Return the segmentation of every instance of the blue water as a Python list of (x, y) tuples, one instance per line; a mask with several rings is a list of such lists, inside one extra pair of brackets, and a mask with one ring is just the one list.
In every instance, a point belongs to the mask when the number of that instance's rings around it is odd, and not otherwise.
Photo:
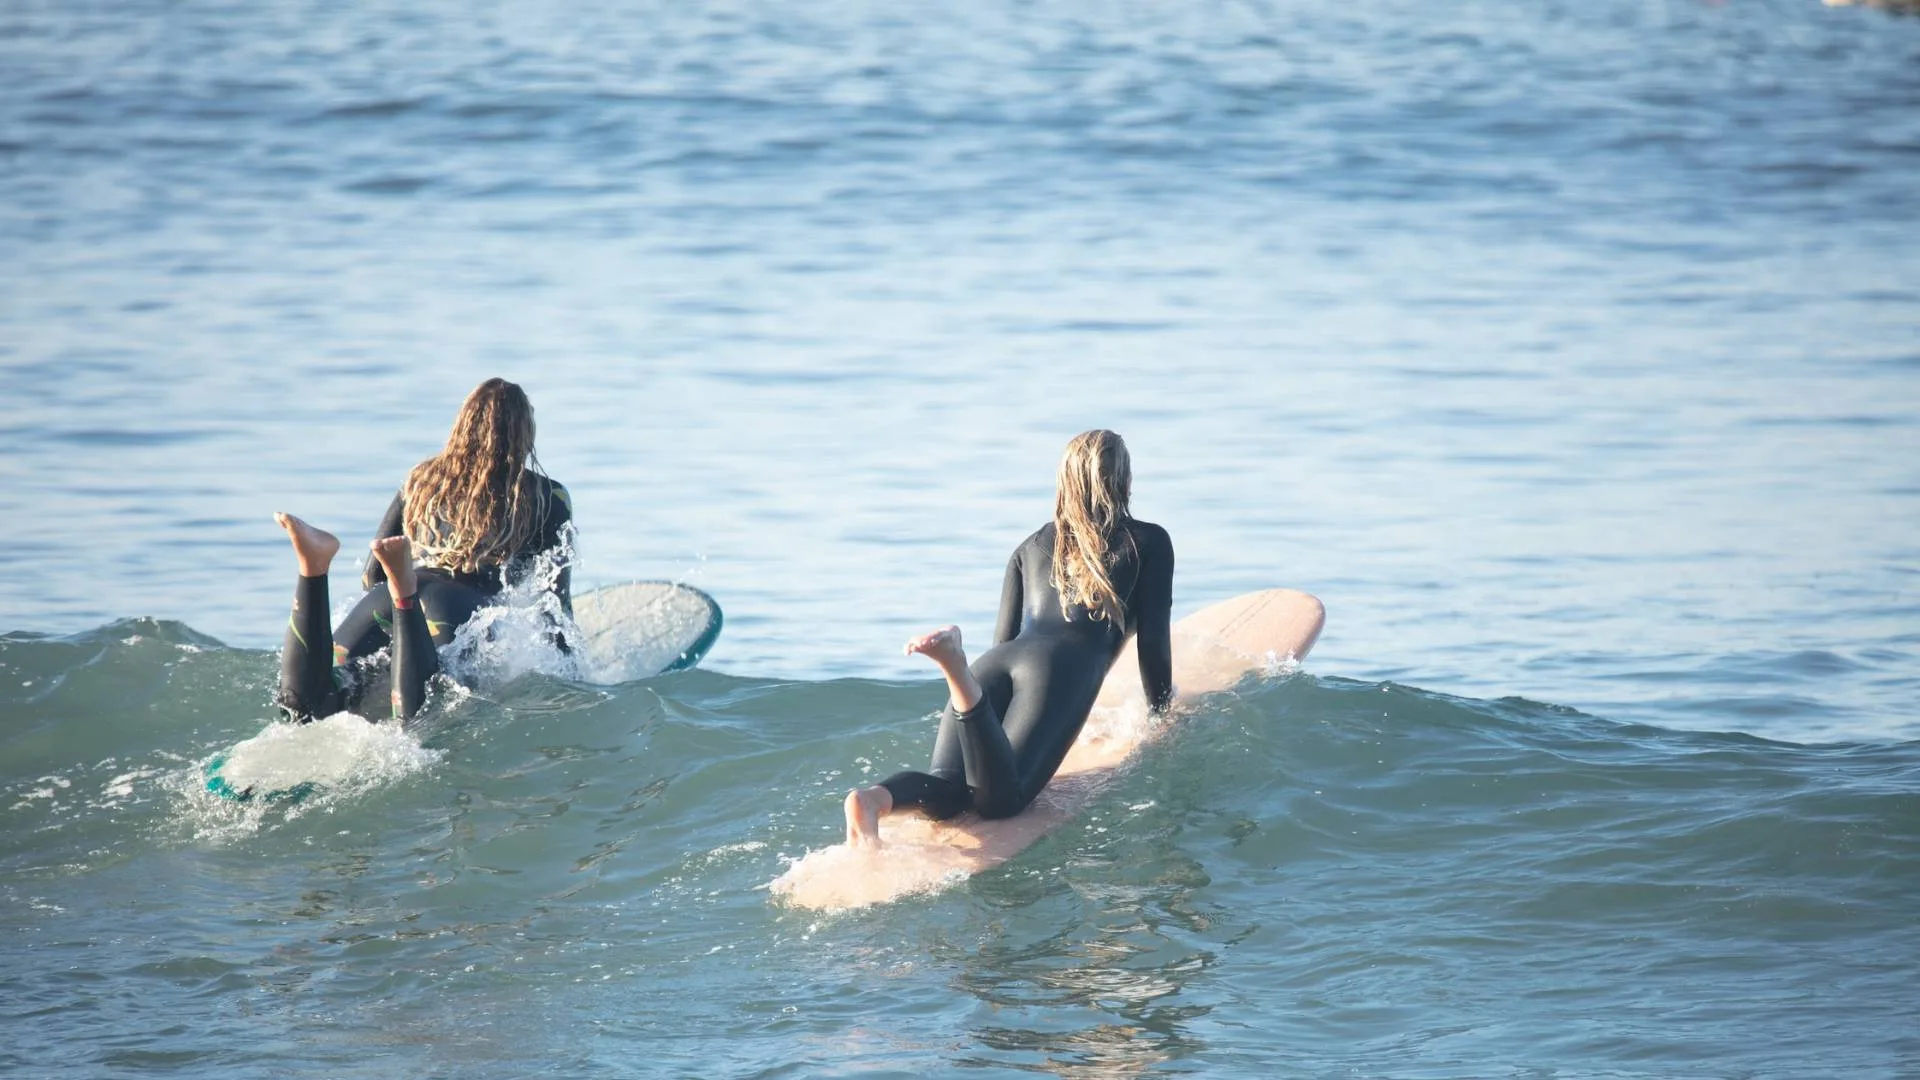
[[(31, 1075), (819, 1075), (1908, 1076), (1920, 1070), (1920, 906), (1920, 20), (1802, 0), (1126, 4), (469, 6), (23, 2), (0, 8), (0, 970), (0, 1071)], [(1088, 426), (1117, 428), (1134, 448), (1137, 512), (1168, 527), (1179, 554), (1175, 612), (1273, 584), (1319, 594), (1330, 624), (1303, 672), (1203, 705), (1073, 824), (1006, 867), (934, 897), (825, 921), (780, 908), (760, 889), (793, 856), (835, 839), (838, 795), (858, 776), (921, 763), (940, 691), (898, 643), (947, 620), (985, 635), (1007, 551), (1047, 515), (1059, 447)], [(235, 810), (196, 792), (198, 763), (264, 728), (293, 567), (269, 514), (291, 509), (361, 544), (408, 465), (436, 449), (463, 393), (495, 373), (523, 382), (539, 409), (541, 459), (576, 495), (584, 584), (677, 576), (721, 598), (728, 628), (701, 671), (608, 688), (538, 669), (451, 697), (404, 739), (419, 754), (301, 807)]]

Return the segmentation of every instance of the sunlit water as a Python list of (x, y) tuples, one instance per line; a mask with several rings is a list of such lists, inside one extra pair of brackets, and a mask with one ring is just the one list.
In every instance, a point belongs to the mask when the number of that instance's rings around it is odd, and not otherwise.
[[(240, 1072), (337, 1076), (971, 1074), (1901, 1076), (1916, 1070), (1920, 924), (1920, 21), (1796, 0), (1432, 5), (596, 5), (507, 12), (440, 5), (15, 4), (0, 12), (0, 623), (1, 1068), (22, 1075)], [(1324, 598), (1331, 620), (1304, 672), (1201, 707), (1075, 822), (1005, 868), (930, 898), (827, 921), (785, 911), (761, 889), (794, 855), (832, 840), (845, 785), (923, 759), (940, 692), (898, 643), (945, 620), (985, 637), (1007, 551), (1047, 515), (1058, 449), (1086, 426), (1120, 429), (1134, 450), (1137, 511), (1175, 537), (1177, 614), (1249, 589), (1288, 584)], [(366, 742), (345, 779), (297, 805), (223, 804), (201, 791), (200, 764), (265, 727), (293, 567), (270, 512), (297, 511), (361, 546), (407, 466), (436, 449), (462, 394), (494, 373), (524, 382), (539, 409), (542, 462), (575, 493), (583, 583), (679, 577), (719, 597), (728, 627), (700, 672), (603, 687), (505, 644), (415, 729)]]

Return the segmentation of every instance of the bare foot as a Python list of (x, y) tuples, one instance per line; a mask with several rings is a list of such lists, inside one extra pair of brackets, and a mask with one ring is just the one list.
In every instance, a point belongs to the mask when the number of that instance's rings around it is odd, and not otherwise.
[(370, 545), (372, 553), (385, 570), (390, 595), (396, 602), (403, 601), (414, 595), (417, 590), (417, 584), (410, 543), (403, 535), (376, 539)]
[(300, 574), (306, 578), (327, 575), (332, 560), (340, 547), (340, 541), (334, 535), (309, 524), (296, 516), (278, 511), (274, 516), (277, 524), (287, 532), (296, 553)]
[(892, 794), (883, 786), (877, 785), (850, 791), (844, 802), (846, 822), (846, 844), (853, 848), (879, 849), (882, 845), (878, 822), (879, 817), (892, 809)]
[(973, 709), (983, 697), (983, 690), (969, 667), (962, 643), (961, 631), (957, 626), (949, 625), (906, 642), (905, 651), (906, 655), (923, 654), (937, 664), (948, 682), (952, 704), (957, 711), (964, 713)]
[(906, 655), (925, 654), (944, 670), (956, 664), (965, 665), (966, 659), (963, 648), (961, 631), (957, 626), (949, 625), (908, 641), (903, 649)]

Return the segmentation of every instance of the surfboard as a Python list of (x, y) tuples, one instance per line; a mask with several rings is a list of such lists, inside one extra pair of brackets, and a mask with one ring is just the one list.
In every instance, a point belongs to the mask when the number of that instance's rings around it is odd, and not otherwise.
[(722, 609), (710, 595), (692, 586), (668, 581), (637, 581), (596, 588), (573, 598), (574, 618), (579, 633), (575, 640), (582, 674), (593, 682), (608, 684), (633, 681), (696, 666), (717, 641), (724, 624)]
[(1183, 618), (1171, 628), (1175, 705), (1163, 719), (1149, 719), (1139, 679), (1135, 649), (1130, 642), (1111, 669), (1093, 713), (1053, 780), (1029, 808), (1015, 817), (988, 821), (967, 813), (941, 824), (914, 813), (893, 814), (881, 819), (882, 846), (876, 850), (837, 844), (807, 853), (768, 886), (773, 896), (793, 907), (814, 910), (842, 910), (890, 902), (910, 895), (934, 892), (1006, 862), (1078, 813), (1141, 748), (1156, 739), (1205, 695), (1229, 690), (1251, 676), (1280, 672), (1307, 655), (1324, 627), (1325, 607), (1313, 595), (1289, 589), (1269, 589), (1218, 602)]
[(257, 796), (266, 803), (296, 802), (312, 794), (316, 787), (316, 781), (296, 777), (287, 781), (287, 787), (262, 787), (260, 781), (246, 777), (243, 770), (229, 778), (227, 767), (233, 751), (218, 753), (205, 764), (204, 771), (207, 791), (224, 799), (239, 802), (249, 801)]
[[(667, 581), (636, 581), (593, 589), (574, 598), (576, 671), (586, 680), (603, 684), (625, 683), (695, 666), (716, 643), (723, 625), (723, 611), (710, 595), (694, 587)], [(232, 801), (298, 802), (321, 788), (333, 786), (368, 765), (370, 753), (354, 735), (330, 730), (331, 720), (306, 725), (272, 724), (262, 733), (212, 757), (202, 768), (207, 792)], [(387, 694), (370, 691), (369, 700), (385, 702)]]

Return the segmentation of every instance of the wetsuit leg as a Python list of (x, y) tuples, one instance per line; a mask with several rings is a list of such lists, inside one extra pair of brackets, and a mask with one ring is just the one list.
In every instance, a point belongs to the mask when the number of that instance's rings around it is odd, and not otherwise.
[[(974, 790), (975, 809), (985, 818), (1012, 816), (1025, 809), (1049, 783), (1084, 726), (1111, 662), (1095, 648), (1084, 648), (1073, 642), (1015, 639), (1019, 649), (1007, 649), (1015, 692), (999, 713), (999, 733), (1012, 749), (1013, 759), (1010, 769), (997, 757), (977, 757), (969, 744), (968, 779)], [(968, 731), (985, 731), (985, 724), (969, 721)], [(992, 772), (978, 771), (976, 762), (991, 762)]]
[[(1049, 650), (1043, 642), (1016, 639), (986, 652), (971, 666), (984, 691), (981, 700), (966, 712), (956, 712), (951, 705), (944, 711), (929, 773), (900, 773), (883, 781), (898, 808), (916, 807), (938, 820), (970, 808), (988, 819), (1011, 817), (1025, 808), (1051, 778), (1085, 718), (1085, 708), (1075, 718), (1071, 707), (1050, 714)], [(1071, 728), (1063, 735), (1054, 728)]]
[(293, 718), (303, 723), (336, 712), (340, 706), (340, 689), (333, 672), (334, 648), (330, 620), (328, 578), (323, 574), (313, 577), (299, 576), (283, 648), (277, 703)]
[(881, 781), (879, 786), (886, 788), (891, 796), (894, 810), (919, 809), (928, 817), (936, 821), (949, 819), (970, 808), (972, 795), (963, 780), (936, 774), (903, 770)]
[[(964, 746), (964, 724), (950, 703), (942, 712), (930, 765), (926, 772), (906, 771), (894, 774), (880, 783), (892, 795), (894, 809), (919, 809), (934, 820), (945, 820), (973, 807), (973, 794), (968, 785), (967, 755)], [(974, 663), (973, 668), (985, 691), (982, 706), (995, 701), (1004, 704), (1012, 694), (1012, 685), (1003, 666)]]
[[(971, 793), (972, 808), (985, 819), (1013, 816), (1032, 800), (1025, 792), (1019, 767), (1019, 757), (1002, 722), (1002, 716), (1018, 705), (1026, 690), (1015, 681), (1008, 679), (1011, 691), (997, 702), (992, 694), (985, 694), (973, 708), (963, 712), (953, 713), (953, 726), (963, 757), (966, 783)], [(982, 657), (982, 667), (993, 653)]]
[(387, 588), (382, 584), (369, 589), (342, 620), (334, 635), (334, 664), (343, 666), (370, 656), (388, 645), (391, 637), (392, 613), (391, 599)]
[[(391, 664), (375, 660), (378, 653), (390, 645), (393, 619), (390, 594), (384, 584), (367, 589), (333, 632), (334, 683), (341, 688), (341, 699), (336, 707), (365, 715), (368, 702), (377, 707), (391, 696)], [(377, 719), (379, 714), (374, 712), (368, 719)]]
[(435, 571), (418, 571), (418, 597), (424, 610), (432, 640), (440, 646), (451, 644), (461, 626), (467, 623), (479, 609), (493, 602), (497, 594), (485, 592)]
[(439, 671), (438, 653), (418, 591), (415, 595), (394, 609), (391, 704), (393, 718), (405, 720), (413, 717), (425, 702), (428, 681)]
[(880, 782), (891, 794), (895, 809), (919, 808), (934, 820), (943, 820), (970, 808), (989, 819), (1013, 816), (1032, 801), (1019, 768), (1019, 756), (1007, 737), (993, 702), (983, 698), (973, 709), (957, 714), (950, 705), (944, 713), (936, 748), (950, 747), (964, 762), (959, 768), (943, 767), (938, 752), (931, 772), (900, 772)]
[[(451, 643), (458, 628), (471, 618), (477, 609), (492, 601), (493, 595), (474, 588), (433, 569), (424, 568), (417, 571), (417, 594), (424, 608), (433, 641), (442, 646)], [(391, 639), (394, 619), (390, 591), (382, 584), (370, 589), (342, 621), (335, 633), (335, 664), (363, 659), (385, 647)]]
[(452, 643), (459, 628), (492, 598), (474, 588), (438, 574), (423, 572), (419, 573), (417, 590), (408, 607), (393, 609), (392, 716), (410, 720), (424, 704), (429, 681), (440, 671), (438, 647)]
[[(972, 667), (985, 692), (981, 701), (965, 713), (945, 712), (929, 773), (900, 773), (883, 781), (898, 807), (918, 807), (937, 819), (971, 808), (986, 819), (1011, 817), (1025, 809), (1052, 778), (1081, 730), (1105, 675), (1105, 658), (1070, 642), (1018, 638), (984, 653)], [(960, 801), (954, 789), (965, 788), (966, 800)]]
[(972, 794), (966, 783), (964, 754), (961, 745), (960, 721), (950, 703), (942, 712), (931, 763), (927, 772), (903, 771), (882, 780), (879, 785), (889, 790), (895, 810), (918, 809), (934, 820), (945, 820), (971, 808)]

